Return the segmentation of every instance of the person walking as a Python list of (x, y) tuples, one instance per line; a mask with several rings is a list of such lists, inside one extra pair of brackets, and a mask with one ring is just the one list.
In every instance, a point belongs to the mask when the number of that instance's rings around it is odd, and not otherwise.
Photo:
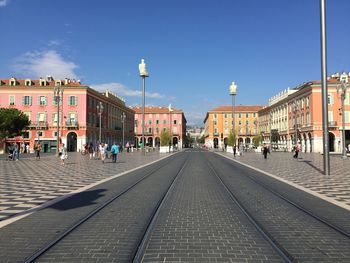
[(94, 148), (92, 143), (90, 142), (89, 146), (88, 147), (88, 151), (90, 160), (93, 158)]
[(104, 163), (105, 159), (105, 155), (106, 157), (105, 153), (106, 149), (104, 148), (106, 148), (104, 143), (101, 143), (99, 147), (99, 151), (101, 160), (102, 160), (102, 163)]
[(40, 160), (40, 156), (41, 146), (40, 142), (38, 142), (35, 148), (36, 154), (36, 160)]
[(236, 156), (237, 148), (235, 144), (233, 147), (233, 152), (235, 158)]
[(120, 149), (118, 145), (114, 142), (114, 144), (113, 144), (111, 149), (112, 157), (112, 162), (116, 163), (118, 152), (119, 154)]
[(298, 144), (297, 143), (294, 147), (294, 153), (293, 157), (297, 159), (298, 157), (298, 156), (300, 149), (300, 145)]
[(60, 157), (61, 161), (61, 165), (65, 166), (63, 165), (65, 165), (65, 160), (66, 160), (68, 156), (67, 155), (67, 148), (66, 148), (64, 143), (63, 142), (62, 147), (60, 153), (61, 154)]
[(267, 159), (267, 155), (269, 151), (268, 145), (267, 147), (264, 143), (263, 149), (263, 153), (264, 159)]

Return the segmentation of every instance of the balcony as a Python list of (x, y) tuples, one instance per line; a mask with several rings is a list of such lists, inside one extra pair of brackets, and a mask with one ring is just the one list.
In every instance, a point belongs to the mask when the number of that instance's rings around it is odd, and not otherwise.
[(67, 120), (65, 124), (67, 128), (77, 128), (78, 126), (78, 122), (74, 120)]
[(31, 122), (28, 126), (29, 129), (47, 129), (48, 127), (48, 123), (45, 121), (40, 121), (36, 122)]
[(337, 121), (329, 121), (328, 124), (328, 126), (333, 128), (336, 127), (337, 127)]

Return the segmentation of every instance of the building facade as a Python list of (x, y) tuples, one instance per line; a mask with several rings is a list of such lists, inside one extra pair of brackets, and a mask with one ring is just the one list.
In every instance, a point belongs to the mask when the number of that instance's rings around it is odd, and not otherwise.
[[(225, 148), (228, 143), (228, 139), (229, 135), (233, 128), (232, 106), (220, 106), (207, 112), (206, 116), (204, 120), (204, 128), (205, 144), (207, 147), (218, 148)], [(240, 105), (234, 107), (235, 117), (234, 119), (235, 123), (235, 129), (237, 136), (237, 144), (242, 145), (248, 146), (252, 144), (252, 140), (254, 136), (258, 135), (258, 111), (264, 107), (262, 106), (246, 106)]]
[[(145, 107), (145, 118), (144, 137), (145, 145), (152, 147), (160, 147), (160, 138), (161, 132), (166, 130), (170, 131), (172, 145), (176, 146), (180, 148), (184, 147), (186, 140), (186, 124), (187, 122), (183, 111), (178, 109), (165, 107)], [(136, 136), (135, 141), (137, 146), (142, 140), (142, 107), (134, 107), (133, 109), (135, 112), (135, 118), (134, 131)]]
[[(277, 140), (272, 140), (272, 144), (277, 144), (278, 147), (282, 147), (290, 150), (296, 142), (300, 143), (304, 152), (323, 152), (323, 137), (322, 114), (322, 89), (320, 81), (310, 81), (290, 90), (280, 93), (269, 100), (269, 106), (259, 111), (259, 131), (262, 136), (264, 141), (269, 143), (273, 136)], [(347, 85), (350, 77), (350, 73), (337, 73), (328, 78), (328, 124), (329, 146), (330, 152), (341, 152), (343, 143), (342, 138), (343, 127), (342, 118), (341, 88), (342, 82)], [(344, 106), (345, 124), (345, 143), (347, 146), (350, 142), (350, 102), (349, 98), (350, 86), (345, 94)]]
[[(108, 91), (101, 93), (77, 81), (68, 79), (62, 80), (54, 80), (51, 76), (46, 79), (41, 78), (37, 80), (25, 79), (19, 80), (15, 78), (5, 79), (0, 79), (0, 107), (5, 108), (16, 108), (24, 112), (29, 118), (30, 124), (24, 132), (23, 136), (12, 138), (7, 138), (0, 143), (0, 152), (6, 152), (11, 143), (28, 144), (31, 152), (34, 152), (34, 146), (39, 140), (42, 145), (42, 151), (47, 152), (52, 152), (57, 150), (57, 135), (59, 130), (59, 144), (65, 143), (67, 147), (68, 151), (80, 151), (86, 143), (91, 143), (95, 144), (99, 141), (100, 129), (101, 131), (101, 141), (111, 144), (114, 140), (121, 143), (124, 129), (125, 140), (134, 141), (133, 125), (134, 121), (134, 111), (125, 106), (125, 101)], [(125, 117), (121, 117), (124, 111)]]

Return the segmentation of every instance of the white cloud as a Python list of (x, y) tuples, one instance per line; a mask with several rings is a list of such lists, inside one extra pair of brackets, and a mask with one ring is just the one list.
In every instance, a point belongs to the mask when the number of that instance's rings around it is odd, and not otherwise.
[(17, 58), (12, 66), (16, 74), (20, 74), (29, 77), (37, 78), (41, 77), (45, 77), (49, 75), (57, 79), (69, 78), (76, 79), (78, 78), (74, 71), (78, 66), (74, 63), (69, 61), (65, 61), (63, 57), (58, 53), (54, 50), (46, 50), (44, 51), (28, 52), (24, 54)]
[[(97, 90), (101, 91), (110, 90), (110, 91), (115, 93), (119, 96), (126, 97), (141, 97), (143, 93), (139, 90), (133, 90), (126, 87), (122, 84), (113, 82), (111, 83), (99, 84), (91, 85), (91, 87)], [(145, 95), (148, 98), (152, 98), (161, 99), (165, 98), (165, 96), (158, 93), (154, 93), (146, 92)]]
[(8, 0), (0, 0), (0, 7), (6, 6), (9, 2)]

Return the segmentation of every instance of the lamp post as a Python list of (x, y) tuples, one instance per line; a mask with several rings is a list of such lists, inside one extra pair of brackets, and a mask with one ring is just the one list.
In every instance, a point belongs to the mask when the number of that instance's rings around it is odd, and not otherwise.
[(170, 120), (169, 127), (170, 143), (170, 147), (169, 151), (171, 150), (172, 142), (172, 114), (173, 108), (172, 110), (171, 105), (170, 103), (168, 108), (169, 110), (169, 116)]
[(124, 130), (125, 124), (126, 114), (123, 112), (121, 116), (122, 124), (122, 148), (124, 148)]
[(269, 117), (269, 121), (270, 119), (269, 123), (269, 127), (270, 131), (269, 135), (270, 149), (270, 153), (272, 153), (272, 112), (270, 108)]
[[(59, 154), (59, 145), (60, 137), (59, 133), (60, 125), (60, 119), (59, 115), (60, 103), (62, 101), (62, 106), (63, 104), (63, 93), (64, 89), (62, 87), (58, 86), (57, 85), (54, 89), (54, 96), (55, 102), (57, 106), (57, 143), (56, 152), (58, 156)], [(62, 96), (62, 100), (61, 99)]]
[(326, 17), (325, 4), (325, 0), (320, 0), (320, 16), (321, 46), (321, 68), (322, 82), (321, 80), (322, 86), (322, 124), (323, 130), (323, 153), (324, 175), (330, 175), (330, 168), (329, 145), (328, 121), (328, 99), (327, 76), (327, 60), (326, 53), (327, 55), (326, 38)]
[(101, 142), (102, 138), (101, 136), (102, 124), (102, 115), (104, 107), (103, 108), (103, 103), (100, 101), (98, 105), (96, 106), (99, 116), (99, 142), (101, 145), (102, 140)]
[(232, 131), (234, 140), (233, 145), (234, 146), (236, 142), (235, 137), (235, 98), (237, 91), (237, 84), (236, 86), (235, 82), (232, 82), (230, 86), (230, 94), (232, 97), (232, 127)]
[(144, 146), (144, 136), (145, 110), (145, 78), (150, 76), (146, 68), (146, 63), (145, 65), (144, 59), (141, 59), (141, 63), (139, 65), (139, 74), (142, 79), (142, 136), (141, 140), (142, 144), (142, 155), (145, 155)]
[(294, 134), (294, 146), (296, 146), (298, 142), (298, 132), (297, 127), (298, 129), (297, 121), (297, 117), (298, 105), (296, 99), (294, 102), (294, 129), (295, 127)]
[(347, 85), (345, 81), (341, 81), (341, 85), (338, 85), (337, 88), (337, 93), (341, 92), (340, 93), (341, 97), (341, 106), (342, 124), (342, 159), (347, 159), (346, 147), (345, 124), (345, 116), (344, 107), (344, 103), (346, 96), (347, 89)]

